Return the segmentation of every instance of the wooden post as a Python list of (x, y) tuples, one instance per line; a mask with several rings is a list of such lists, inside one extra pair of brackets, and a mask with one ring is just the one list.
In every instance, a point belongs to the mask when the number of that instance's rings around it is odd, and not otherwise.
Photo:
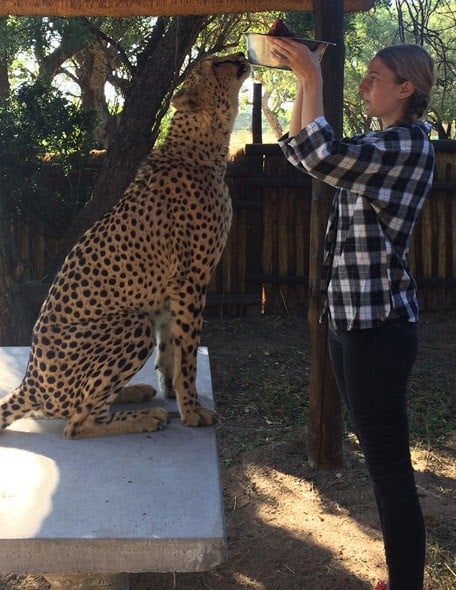
[[(250, 201), (251, 206), (246, 209), (245, 216), (246, 230), (245, 293), (253, 297), (256, 303), (246, 306), (245, 310), (248, 315), (257, 315), (260, 313), (262, 304), (262, 287), (257, 278), (263, 274), (263, 263), (262, 259), (263, 241), (263, 187), (243, 183), (241, 191), (244, 199)], [(259, 178), (263, 176), (263, 156), (261, 151), (255, 150), (255, 146), (246, 145), (245, 149), (248, 175)]]
[[(246, 240), (245, 283), (245, 294), (253, 295), (257, 303), (246, 307), (246, 314), (257, 314), (261, 309), (261, 295), (262, 287), (258, 282), (258, 278), (263, 272), (262, 256), (263, 240), (263, 187), (257, 186), (245, 185), (242, 191), (243, 197), (256, 205), (247, 209), (245, 218), (247, 230)], [(262, 108), (261, 104), (262, 92), (262, 83), (254, 83), (253, 88), (252, 113), (252, 144), (262, 144)], [(251, 149), (246, 145), (246, 154), (247, 168), (249, 176), (258, 177), (263, 177), (263, 154), (259, 150)]]
[[(330, 205), (334, 195), (334, 190), (323, 182), (313, 181), (312, 188), (311, 222), (310, 233), (309, 307), (308, 316), (311, 346), (311, 364), (309, 410), (309, 463), (312, 467), (331, 468), (339, 467), (343, 464), (341, 402), (335, 383), (328, 355), (327, 344), (327, 322), (320, 324), (319, 319), (321, 304), (320, 279), (324, 237)], [(341, 135), (342, 127), (344, 51), (343, 38), (344, 0), (322, 0), (314, 3), (315, 29), (316, 38), (337, 43), (336, 47), (329, 46), (322, 61), (322, 69), (324, 84), (324, 106), (326, 118), (337, 134)]]
[(262, 106), (261, 102), (262, 98), (262, 83), (254, 83), (253, 88), (252, 118), (252, 142), (262, 144)]

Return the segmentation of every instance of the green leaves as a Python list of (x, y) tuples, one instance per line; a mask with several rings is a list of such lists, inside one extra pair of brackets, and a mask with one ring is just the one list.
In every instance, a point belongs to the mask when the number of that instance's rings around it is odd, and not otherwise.
[[(13, 218), (32, 216), (44, 224), (47, 232), (57, 237), (64, 232), (74, 212), (82, 207), (88, 196), (88, 186), (82, 190), (82, 184), (73, 185), (69, 178), (82, 171), (87, 164), (89, 147), (86, 142), (90, 138), (94, 120), (91, 114), (83, 113), (60, 93), (46, 85), (37, 83), (32, 85), (22, 85), (0, 108), (0, 195), (3, 205)], [(60, 181), (53, 188), (48, 181), (50, 173)]]

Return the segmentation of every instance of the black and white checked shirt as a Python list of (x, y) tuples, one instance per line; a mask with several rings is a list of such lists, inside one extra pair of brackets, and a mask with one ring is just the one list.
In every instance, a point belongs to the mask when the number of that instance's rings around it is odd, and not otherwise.
[(411, 234), (432, 183), (434, 164), (434, 149), (429, 139), (427, 125), (421, 122), (408, 126), (394, 126), (382, 131), (373, 131), (347, 139), (337, 140), (331, 127), (322, 115), (311, 122), (293, 138), (284, 136), (279, 143), (287, 159), (298, 168), (338, 189), (330, 212), (325, 241), (325, 252), (322, 277), (325, 300), (334, 327), (339, 330), (363, 329), (377, 326), (389, 318), (404, 318), (415, 322), (418, 315), (416, 283), (408, 268), (407, 256)]

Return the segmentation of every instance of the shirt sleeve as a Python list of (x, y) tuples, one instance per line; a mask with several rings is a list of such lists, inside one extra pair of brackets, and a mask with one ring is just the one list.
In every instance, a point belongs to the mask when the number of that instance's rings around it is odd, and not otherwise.
[[(279, 140), (279, 144), (290, 163), (314, 177), (336, 187), (379, 200), (389, 201), (394, 193), (405, 188), (404, 183), (419, 181), (427, 185), (432, 174), (433, 150), (423, 130), (418, 127), (393, 127), (381, 132), (372, 132), (349, 139), (336, 140), (333, 130), (324, 117), (320, 116), (308, 124), (294, 137), (285, 136)], [(413, 187), (407, 186), (408, 192)]]

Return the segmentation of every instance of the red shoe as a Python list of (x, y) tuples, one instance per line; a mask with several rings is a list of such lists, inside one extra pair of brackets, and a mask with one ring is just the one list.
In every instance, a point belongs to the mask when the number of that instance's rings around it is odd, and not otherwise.
[(379, 581), (375, 587), (375, 590), (387, 590), (387, 588), (388, 588), (386, 583), (382, 581)]

